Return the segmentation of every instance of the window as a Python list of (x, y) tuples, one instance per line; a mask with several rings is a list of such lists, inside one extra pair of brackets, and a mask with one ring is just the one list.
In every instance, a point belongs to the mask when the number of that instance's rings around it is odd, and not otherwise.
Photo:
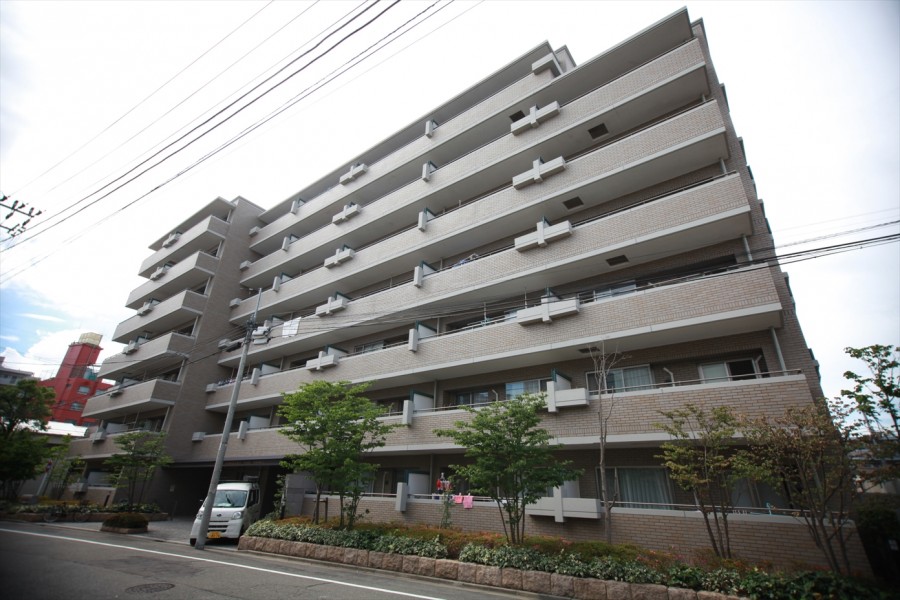
[(732, 504), (737, 509), (763, 509), (769, 511), (773, 508), (780, 507), (784, 507), (786, 504), (783, 499), (774, 488), (767, 484), (762, 482), (751, 481), (746, 478), (742, 478), (735, 483), (732, 492)]
[[(651, 370), (648, 365), (634, 367), (611, 369), (606, 373), (606, 379), (603, 391), (606, 393), (634, 391), (647, 389), (651, 388), (653, 383)], [(589, 392), (594, 393), (598, 393), (598, 374), (595, 372), (588, 372), (586, 376)]]
[(84, 409), (84, 404), (79, 402), (73, 402), (71, 405), (71, 410), (80, 412)]
[(632, 280), (633, 281), (621, 282), (613, 285), (598, 289), (594, 291), (594, 301), (609, 297), (631, 292), (636, 289), (636, 282)]
[(523, 394), (538, 394), (543, 391), (546, 391), (546, 387), (548, 379), (535, 379), (533, 380), (521, 381), (506, 383), (505, 388), (505, 398), (511, 399)]
[(384, 348), (384, 341), (380, 340), (379, 341), (371, 342), (359, 345), (354, 347), (354, 353), (359, 354), (374, 352), (380, 350)]
[(607, 482), (616, 495), (617, 500), (626, 508), (672, 509), (672, 498), (670, 482), (663, 468), (655, 467), (647, 467), (627, 468), (618, 467), (607, 469)]
[(78, 387), (77, 392), (79, 394), (86, 395), (90, 393), (90, 388), (91, 387), (82, 385)]
[(491, 393), (487, 390), (479, 390), (481, 391), (460, 392), (456, 394), (456, 404), (457, 406), (485, 404), (491, 402)]
[(734, 360), (712, 363), (708, 363), (700, 365), (700, 377), (704, 382), (717, 381), (728, 381), (753, 379), (758, 377), (756, 363), (753, 359), (738, 359)]

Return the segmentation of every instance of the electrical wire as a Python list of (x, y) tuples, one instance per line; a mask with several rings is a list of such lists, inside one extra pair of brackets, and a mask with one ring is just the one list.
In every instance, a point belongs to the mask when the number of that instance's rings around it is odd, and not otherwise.
[[(14, 249), (25, 242), (44, 234), (70, 218), (82, 212), (175, 156), (227, 122), (294, 77), (374, 22), (401, 1), (395, 0), (389, 6), (361, 26), (354, 30), (324, 52), (311, 60), (276, 84), (261, 93), (208, 129), (151, 165), (73, 212), (63, 219), (47, 225), (42, 229), (18, 237), (16, 242), (8, 249)], [(122, 174), (93, 192), (75, 202), (69, 209), (85, 202), (92, 197), (127, 177), (160, 155), (220, 116), (292, 65), (309, 54), (332, 36), (339, 32), (376, 5), (377, 1), (326, 36), (312, 47), (255, 86), (175, 140), (171, 142)]]
[[(29, 181), (10, 196), (18, 195), (32, 184), (52, 171), (89, 145), (171, 83), (179, 76), (230, 37), (245, 26), (275, 1), (271, 0), (233, 30), (176, 73), (142, 100), (137, 103), (91, 138), (62, 159)], [(78, 174), (76, 174), (53, 187), (48, 191), (53, 191)]]
[[(28, 269), (38, 264), (53, 254), (66, 245), (78, 239), (87, 233), (91, 229), (99, 225), (143, 199), (169, 183), (180, 177), (200, 164), (213, 156), (235, 142), (239, 139), (247, 135), (261, 125), (263, 123), (258, 123), (258, 124), (246, 130), (239, 135), (208, 154), (186, 168), (181, 170), (171, 177), (125, 205), (121, 207), (111, 214), (104, 217), (89, 227), (82, 230), (69, 238), (59, 247), (46, 253), (39, 258), (35, 259), (19, 268), (18, 270), (14, 270), (6, 274), (6, 278), (0, 282), (0, 284), (6, 283), (18, 275), (24, 272)], [(407, 24), (432, 7), (436, 4), (436, 1), (433, 5), (422, 11), (412, 19), (386, 36), (382, 40), (388, 37)], [(273, 118), (288, 108), (289, 107), (282, 107), (277, 113), (268, 115), (265, 120), (267, 121)], [(343, 64), (337, 71), (344, 68), (347, 64), (356, 59), (358, 56)], [(113, 192), (107, 194), (91, 203), (93, 204)], [(334, 79), (333, 77), (320, 85), (324, 85)], [(302, 98), (295, 98), (294, 104)], [(29, 240), (25, 239), (19, 242), (22, 243)], [(85, 207), (77, 212), (80, 212), (88, 207)], [(61, 221), (54, 224), (54, 226), (62, 222)], [(359, 61), (350, 66), (355, 66)], [(341, 73), (346, 72), (345, 68)], [(68, 218), (75, 215), (74, 214), (67, 217)], [(43, 233), (46, 229), (45, 230), (37, 233)], [(381, 14), (387, 10), (386, 8)], [(421, 22), (420, 23), (415, 26), (418, 26)]]
[[(84, 173), (89, 169), (116, 152), (158, 123), (163, 119), (234, 67), (243, 60), (318, 4), (320, 0), (315, 0), (311, 5), (305, 8), (298, 14), (278, 28), (278, 29), (208, 80), (192, 92), (172, 106), (141, 129), (93, 162), (49, 190), (51, 193), (67, 182)], [(142, 103), (164, 87), (191, 66), (251, 20), (247, 19), (239, 28), (234, 30), (219, 42), (174, 76), (166, 83), (145, 99)], [(89, 187), (97, 186), (106, 177), (112, 175), (107, 175), (94, 181)], [(59, 215), (77, 205), (76, 203), (64, 209), (57, 214)], [(264, 8), (268, 7), (275, 0), (271, 0)], [(264, 9), (260, 9), (251, 19), (260, 13)]]

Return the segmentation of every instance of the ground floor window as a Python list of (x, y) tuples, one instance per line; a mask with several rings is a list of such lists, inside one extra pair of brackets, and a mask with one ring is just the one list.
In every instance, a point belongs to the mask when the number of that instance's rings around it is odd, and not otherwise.
[(667, 476), (665, 469), (658, 467), (616, 467), (607, 469), (607, 481), (620, 506), (627, 508), (671, 509), (673, 501), (670, 481)]

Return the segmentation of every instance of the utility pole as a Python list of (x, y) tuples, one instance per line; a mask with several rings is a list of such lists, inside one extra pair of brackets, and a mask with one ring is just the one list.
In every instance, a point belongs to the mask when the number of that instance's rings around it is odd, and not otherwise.
[(247, 323), (245, 335), (236, 379), (233, 388), (220, 442), (208, 493), (204, 505), (204, 509), (200, 527), (196, 538), (195, 549), (200, 550), (204, 549), (217, 489), (219, 482), (229, 439), (238, 397), (243, 377), (252, 334), (255, 328), (262, 294), (261, 287), (258, 291), (257, 305), (251, 318)]
[[(11, 199), (5, 195), (0, 195), (0, 213), (10, 210), (3, 218), (0, 222), (0, 229), (8, 233), (10, 239), (24, 232), (26, 227), (32, 219), (42, 214), (43, 211), (34, 212), (36, 208), (32, 207), (27, 211), (25, 211), (26, 203), (14, 200), (10, 206), (6, 204)], [(6, 222), (16, 214), (28, 217), (25, 221), (19, 224), (10, 225)]]

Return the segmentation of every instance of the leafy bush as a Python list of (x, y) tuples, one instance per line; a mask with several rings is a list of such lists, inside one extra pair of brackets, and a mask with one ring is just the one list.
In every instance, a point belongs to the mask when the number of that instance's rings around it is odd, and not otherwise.
[(120, 512), (104, 520), (103, 525), (110, 527), (138, 529), (147, 527), (149, 522), (146, 516), (140, 513), (134, 513)]
[(131, 505), (126, 502), (121, 502), (105, 508), (104, 512), (142, 513), (147, 513), (149, 514), (162, 512), (159, 506), (154, 503), (146, 503)]
[(247, 535), (326, 545), (362, 549), (380, 552), (436, 558), (447, 558), (447, 549), (436, 536), (429, 540), (380, 533), (363, 529), (351, 530), (330, 529), (299, 523), (284, 524), (272, 521), (265, 520), (254, 523), (247, 531)]
[(553, 558), (542, 551), (534, 548), (504, 545), (494, 548), (490, 548), (471, 543), (462, 548), (459, 558), (460, 561), (493, 566), (516, 568), (526, 570), (551, 571), (553, 567)]

